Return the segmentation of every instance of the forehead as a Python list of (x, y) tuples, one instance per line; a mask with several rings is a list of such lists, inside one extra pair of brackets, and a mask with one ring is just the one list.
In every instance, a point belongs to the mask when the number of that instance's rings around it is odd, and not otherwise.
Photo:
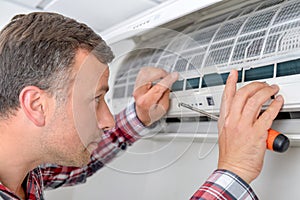
[(107, 64), (104, 64), (99, 61), (93, 54), (85, 50), (79, 50), (76, 54), (75, 61), (75, 74), (76, 72), (75, 78), (74, 91), (79, 90), (80, 92), (91, 93), (89, 92), (94, 92), (101, 86), (107, 85), (108, 80), (109, 76), (109, 69)]
[(81, 73), (86, 72), (84, 73), (90, 72), (90, 74), (95, 73), (104, 73), (106, 74), (103, 74), (107, 76), (109, 72), (106, 72), (104, 71), (107, 71), (108, 65), (103, 63), (99, 61), (93, 53), (83, 49), (79, 49), (76, 53), (75, 60), (75, 68), (78, 72), (80, 71)]

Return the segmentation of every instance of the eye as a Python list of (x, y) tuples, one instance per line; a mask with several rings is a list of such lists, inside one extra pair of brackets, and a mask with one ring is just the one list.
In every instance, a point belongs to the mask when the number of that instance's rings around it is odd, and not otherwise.
[(103, 96), (104, 95), (100, 95), (95, 97), (95, 102), (98, 104), (101, 100), (101, 99)]

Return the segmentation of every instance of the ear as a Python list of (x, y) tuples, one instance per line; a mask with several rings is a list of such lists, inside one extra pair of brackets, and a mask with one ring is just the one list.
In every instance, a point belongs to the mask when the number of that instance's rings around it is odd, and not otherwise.
[(20, 105), (22, 109), (26, 115), (29, 120), (33, 122), (36, 126), (41, 127), (45, 125), (45, 111), (47, 107), (47, 101), (45, 92), (37, 87), (33, 86), (28, 86), (24, 88), (23, 88), (19, 96), (19, 99)]

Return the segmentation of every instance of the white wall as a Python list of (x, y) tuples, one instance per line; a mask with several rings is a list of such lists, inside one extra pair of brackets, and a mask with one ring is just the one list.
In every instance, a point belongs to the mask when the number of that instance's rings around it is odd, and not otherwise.
[(0, 29), (2, 29), (12, 18), (14, 16), (17, 14), (23, 14), (28, 13), (33, 11), (35, 11), (28, 8), (23, 8), (25, 7), (18, 6), (9, 2), (0, 0), (1, 15), (0, 20)]
[[(54, 197), (53, 199), (71, 199), (75, 200), (88, 199), (119, 199), (142, 200), (151, 200), (155, 199), (164, 200), (180, 200), (189, 199), (192, 194), (196, 191), (216, 167), (217, 163), (218, 148), (215, 146), (205, 159), (199, 159), (199, 150), (203, 155), (214, 145), (195, 142), (172, 142), (172, 145), (168, 142), (141, 141), (130, 149), (131, 153), (127, 153), (107, 167), (101, 170), (89, 179), (87, 183), (75, 187), (73, 191), (73, 196), (67, 196)], [(267, 151), (264, 168), (260, 176), (251, 184), (253, 189), (261, 200), (277, 200), (286, 199), (293, 200), (299, 199), (299, 185), (300, 173), (298, 173), (300, 166), (300, 148), (290, 148), (287, 153), (281, 154)], [(140, 172), (143, 169), (148, 169), (164, 161), (169, 161), (175, 158), (174, 155), (189, 145), (191, 145), (183, 155), (171, 165), (153, 173), (137, 174), (121, 172), (120, 169), (135, 169)], [(167, 150), (160, 150), (157, 155), (148, 154), (147, 156), (139, 158), (132, 157), (132, 152), (142, 151), (143, 152), (156, 149), (164, 146)], [(119, 168), (117, 170), (111, 168)]]
[[(198, 160), (199, 145), (197, 143), (183, 142), (174, 143), (164, 142), (140, 141), (129, 151), (134, 152), (149, 152), (161, 149), (157, 152), (153, 153), (146, 153), (144, 157), (133, 156), (128, 153), (108, 167), (97, 174), (86, 184), (76, 188), (74, 191), (74, 200), (82, 199), (85, 197), (88, 199), (120, 199), (143, 200), (157, 199), (166, 200), (178, 200), (189, 199), (191, 196), (216, 167), (216, 158), (215, 160), (216, 149), (204, 160)], [(154, 169), (162, 168), (157, 171), (149, 173), (134, 174), (135, 170), (139, 172)], [(125, 169), (132, 173), (121, 172)], [(112, 167), (119, 169), (115, 171)], [(185, 151), (186, 147), (189, 150)]]

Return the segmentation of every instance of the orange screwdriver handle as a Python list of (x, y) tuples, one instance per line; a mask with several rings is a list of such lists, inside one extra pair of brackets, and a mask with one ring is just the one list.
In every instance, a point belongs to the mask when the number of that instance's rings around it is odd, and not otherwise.
[[(268, 132), (268, 137), (266, 143), (267, 149), (278, 152), (284, 152), (289, 148), (290, 142), (288, 138), (284, 135), (272, 129), (269, 129)], [(216, 116), (198, 108), (182, 102), (178, 104), (178, 107), (182, 106), (188, 109), (195, 111), (204, 115), (214, 120), (218, 120), (218, 116)]]
[(269, 129), (268, 132), (267, 145), (267, 149), (274, 151), (279, 152), (281, 153), (286, 151), (289, 147), (290, 143), (289, 138), (284, 135), (280, 133), (275, 130), (271, 129)]

